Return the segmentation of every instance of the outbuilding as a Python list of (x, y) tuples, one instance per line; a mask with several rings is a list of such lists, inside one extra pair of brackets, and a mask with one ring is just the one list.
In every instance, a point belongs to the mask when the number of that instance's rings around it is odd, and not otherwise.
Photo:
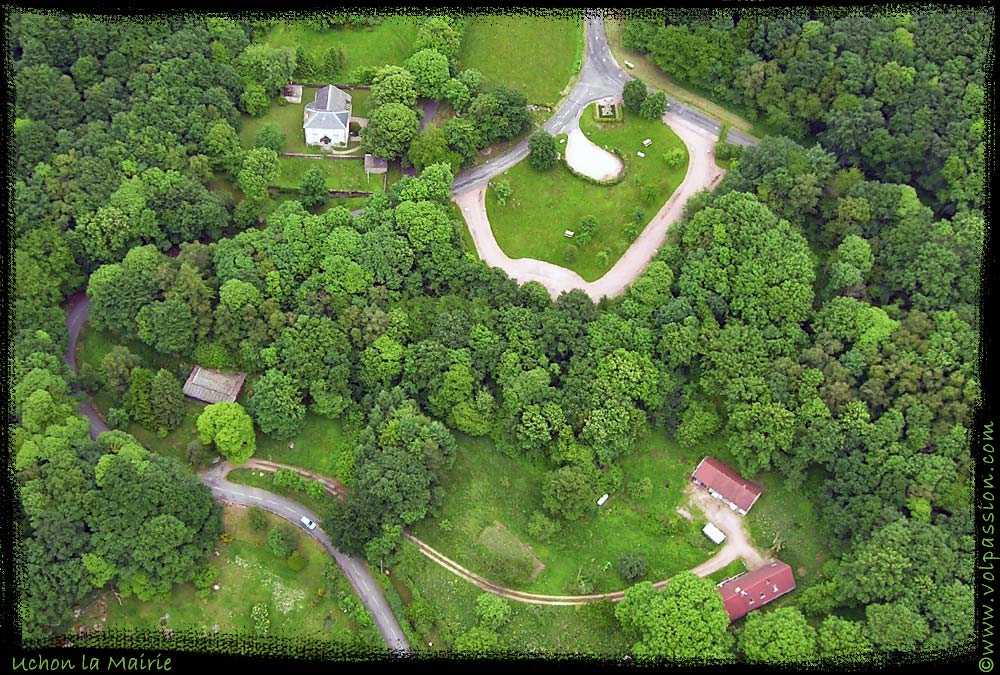
[(703, 528), (703, 532), (714, 544), (721, 544), (726, 538), (725, 534), (716, 526), (710, 522)]
[(732, 622), (753, 611), (794, 590), (796, 586), (791, 567), (782, 561), (772, 561), (763, 567), (735, 576), (717, 585), (726, 610)]
[(725, 503), (733, 510), (745, 515), (761, 495), (761, 490), (758, 486), (745, 479), (736, 471), (717, 458), (707, 456), (698, 465), (692, 475), (692, 481), (697, 485), (706, 489), (714, 498), (719, 499)]

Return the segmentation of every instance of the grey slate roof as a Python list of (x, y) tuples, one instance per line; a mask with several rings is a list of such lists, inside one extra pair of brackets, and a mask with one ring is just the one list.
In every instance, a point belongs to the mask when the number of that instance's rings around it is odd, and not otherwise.
[(365, 154), (364, 158), (365, 168), (366, 172), (373, 173), (386, 173), (388, 165), (388, 160), (385, 158), (376, 157), (370, 154)]
[(219, 371), (195, 366), (185, 384), (182, 392), (187, 396), (210, 403), (214, 403), (222, 401), (234, 402), (237, 397), (246, 377), (245, 373), (226, 374)]
[(305, 111), (316, 112), (341, 112), (350, 110), (351, 102), (351, 96), (333, 85), (328, 85), (318, 90), (314, 101), (309, 103), (305, 106)]
[(340, 130), (347, 129), (349, 125), (349, 115), (345, 112), (332, 113), (330, 112), (317, 112), (302, 127), (306, 129), (319, 129)]

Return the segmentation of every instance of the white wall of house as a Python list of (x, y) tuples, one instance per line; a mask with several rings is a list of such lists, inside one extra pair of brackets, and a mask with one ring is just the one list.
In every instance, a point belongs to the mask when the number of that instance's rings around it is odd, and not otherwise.
[(331, 145), (346, 145), (348, 141), (348, 130), (326, 130), (309, 128), (305, 129), (306, 139), (306, 144), (315, 146), (322, 145), (321, 140), (324, 136), (329, 137), (332, 141)]

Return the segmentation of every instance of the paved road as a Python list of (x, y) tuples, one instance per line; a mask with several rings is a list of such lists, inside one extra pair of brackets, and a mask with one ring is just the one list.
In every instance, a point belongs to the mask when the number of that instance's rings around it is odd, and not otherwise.
[[(80, 291), (71, 296), (67, 301), (65, 308), (67, 312), (66, 326), (69, 334), (68, 347), (65, 357), (66, 362), (74, 372), (77, 370), (76, 353), (79, 335), (83, 325), (89, 317), (90, 302), (84, 291)], [(87, 400), (79, 404), (79, 411), (90, 420), (90, 433), (92, 438), (96, 438), (98, 434), (110, 429), (91, 401)]]
[[(609, 58), (602, 22), (598, 17), (588, 16), (586, 20), (585, 51), (581, 70), (574, 88), (555, 113), (542, 127), (552, 134), (562, 133), (574, 127), (580, 114), (589, 103), (607, 96), (619, 95), (625, 80), (615, 75), (611, 64), (601, 58)], [(526, 140), (517, 144), (514, 148), (482, 165), (459, 173), (455, 179), (452, 189), (454, 195), (485, 186), (492, 177), (501, 173), (525, 158), (528, 153)]]
[(343, 554), (333, 546), (327, 534), (320, 527), (310, 531), (300, 524), (300, 517), (305, 516), (314, 521), (320, 520), (316, 514), (294, 501), (261, 489), (232, 483), (226, 480), (225, 476), (232, 467), (223, 462), (200, 474), (201, 481), (209, 487), (216, 500), (256, 506), (296, 524), (305, 532), (321, 543), (341, 568), (375, 621), (376, 625), (393, 653), (405, 654), (411, 651), (408, 641), (382, 594), (379, 586), (372, 577), (363, 561), (356, 557)]
[[(485, 191), (490, 179), (527, 157), (527, 141), (523, 142), (486, 164), (458, 174), (452, 188), (453, 198), (463, 212), (480, 258), (490, 265), (501, 268), (519, 282), (538, 281), (548, 289), (553, 298), (572, 289), (583, 289), (595, 302), (604, 297), (616, 297), (638, 277), (663, 243), (669, 226), (681, 217), (685, 201), (699, 190), (714, 187), (724, 172), (714, 162), (714, 149), (720, 122), (676, 101), (672, 101), (663, 119), (687, 145), (690, 159), (686, 178), (627, 251), (603, 277), (594, 282), (586, 282), (575, 272), (548, 262), (526, 258), (512, 259), (502, 251), (493, 234), (485, 209)], [(589, 103), (604, 97), (620, 95), (625, 82), (635, 79), (618, 65), (609, 49), (602, 18), (590, 11), (585, 22), (585, 53), (580, 75), (572, 92), (543, 128), (552, 133), (562, 133), (578, 128), (578, 119)], [(748, 145), (755, 141), (737, 132), (730, 132), (729, 141)]]
[(536, 281), (546, 287), (553, 298), (574, 289), (581, 289), (597, 303), (602, 297), (615, 297), (623, 292), (642, 272), (662, 245), (670, 226), (682, 216), (684, 206), (688, 199), (700, 190), (713, 187), (725, 172), (715, 164), (714, 155), (715, 136), (670, 111), (663, 118), (687, 146), (689, 154), (688, 170), (683, 181), (629, 248), (607, 273), (594, 282), (587, 282), (575, 272), (548, 262), (527, 258), (512, 259), (503, 252), (496, 240), (489, 222), (485, 205), (486, 185), (470, 189), (452, 197), (465, 217), (479, 257), (489, 265), (502, 268), (507, 274), (521, 283)]
[[(376, 583), (360, 559), (345, 555), (333, 547), (326, 533), (318, 528), (308, 533), (319, 541), (334, 558), (343, 571), (374, 619), (375, 623), (391, 651), (396, 654), (405, 654), (411, 651), (406, 638)], [(260, 489), (231, 483), (224, 479), (230, 468), (225, 462), (199, 475), (203, 482), (211, 489), (214, 499), (258, 506), (299, 526), (299, 519), (304, 515), (315, 521), (319, 520), (315, 514), (293, 501)], [(90, 300), (82, 290), (70, 297), (66, 304), (67, 316), (66, 323), (69, 334), (68, 349), (64, 359), (76, 371), (75, 353), (80, 332), (89, 315)], [(96, 438), (98, 434), (109, 429), (90, 400), (80, 403), (79, 410), (91, 421), (91, 437)]]

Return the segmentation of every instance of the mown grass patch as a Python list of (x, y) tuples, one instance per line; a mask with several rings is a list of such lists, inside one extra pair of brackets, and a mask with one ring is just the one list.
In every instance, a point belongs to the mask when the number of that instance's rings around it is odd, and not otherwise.
[(381, 175), (366, 176), (363, 159), (335, 159), (335, 160), (279, 157), (280, 172), (274, 183), (278, 188), (298, 190), (307, 171), (312, 168), (318, 168), (324, 176), (327, 189), (343, 191), (364, 191), (368, 192), (381, 188), (383, 179)]
[(781, 475), (771, 471), (755, 478), (762, 486), (762, 495), (745, 518), (755, 544), (761, 548), (771, 550), (774, 556), (791, 566), (799, 589), (810, 586), (819, 576), (820, 568), (831, 553), (828, 545), (829, 537), (820, 517), (819, 510), (811, 497), (821, 492), (823, 479), (821, 471), (813, 470), (801, 487), (788, 486)]
[(485, 91), (500, 85), (522, 91), (531, 104), (554, 106), (562, 96), (575, 73), (574, 67), (583, 26), (582, 17), (530, 15), (523, 13), (513, 13), (508, 15), (490, 15), (469, 17), (459, 61), (461, 68), (474, 68), (483, 73)]
[[(591, 141), (602, 146), (620, 148), (629, 158), (624, 179), (612, 186), (595, 185), (575, 176), (562, 164), (540, 173), (523, 161), (492, 180), (510, 182), (513, 192), (505, 206), (499, 206), (494, 189), (487, 190), (486, 202), (488, 216), (498, 243), (505, 253), (512, 258), (533, 258), (571, 269), (588, 281), (595, 281), (608, 271), (631, 243), (628, 230), (630, 225), (636, 235), (646, 226), (682, 182), (687, 170), (687, 148), (673, 130), (659, 120), (645, 120), (629, 114), (622, 123), (601, 125), (585, 114), (581, 119), (581, 128)], [(578, 232), (584, 216), (593, 216), (598, 224), (591, 241), (585, 244), (578, 238), (569, 239), (563, 235), (566, 230)], [(661, 156), (675, 147), (684, 153), (685, 161), (680, 167), (669, 169)], [(635, 224), (636, 208), (642, 212), (639, 224)], [(642, 141), (648, 138), (654, 143), (645, 149)], [(637, 151), (643, 151), (647, 157), (638, 158)], [(563, 143), (559, 152), (566, 152)]]
[(418, 29), (424, 17), (401, 15), (384, 15), (381, 23), (376, 26), (350, 26), (318, 31), (306, 26), (303, 22), (285, 21), (277, 23), (263, 38), (263, 42), (273, 47), (289, 47), (294, 51), (301, 45), (319, 64), (327, 49), (340, 47), (344, 56), (343, 66), (338, 73), (321, 73), (323, 82), (328, 80), (332, 83), (347, 83), (352, 70), (361, 66), (401, 65), (411, 54)]
[[(498, 631), (499, 647), (510, 655), (552, 656), (570, 654), (604, 656), (621, 655), (629, 649), (630, 642), (622, 632), (613, 613), (613, 604), (604, 602), (580, 606), (538, 606), (511, 601), (511, 620)], [(414, 545), (405, 541), (391, 568), (394, 588), (399, 589), (401, 598), (408, 596), (404, 619), (414, 627), (423, 639), (423, 644), (433, 643), (427, 650), (444, 657), (457, 638), (476, 625), (475, 599), (483, 593), (480, 589), (448, 572), (419, 553)]]
[(261, 433), (257, 433), (257, 449), (255, 453), (256, 458), (294, 466), (326, 476), (348, 481), (352, 480), (353, 464), (353, 444), (350, 437), (345, 431), (341, 420), (332, 420), (308, 412), (303, 430), (293, 439), (278, 441), (267, 437)]
[[(624, 477), (622, 489), (612, 492), (607, 503), (579, 521), (563, 523), (559, 531), (546, 539), (533, 535), (529, 523), (533, 513), (542, 510), (541, 490), (548, 467), (521, 458), (513, 459), (499, 453), (489, 440), (460, 436), (460, 450), (444, 484), (445, 493), (439, 516), (414, 526), (414, 534), (449, 557), (489, 579), (492, 571), (475, 544), (483, 530), (499, 521), (534, 552), (545, 568), (535, 581), (515, 588), (538, 593), (575, 594), (621, 590), (628, 585), (617, 573), (617, 562), (624, 553), (639, 553), (650, 563), (646, 579), (659, 580), (702, 563), (715, 549), (700, 531), (705, 519), (694, 513), (695, 522), (689, 522), (676, 513), (691, 471), (705, 450), (685, 451), (659, 431), (654, 431), (620, 462)], [(634, 498), (630, 484), (649, 479), (649, 491)], [(601, 496), (595, 485), (594, 500)]]

